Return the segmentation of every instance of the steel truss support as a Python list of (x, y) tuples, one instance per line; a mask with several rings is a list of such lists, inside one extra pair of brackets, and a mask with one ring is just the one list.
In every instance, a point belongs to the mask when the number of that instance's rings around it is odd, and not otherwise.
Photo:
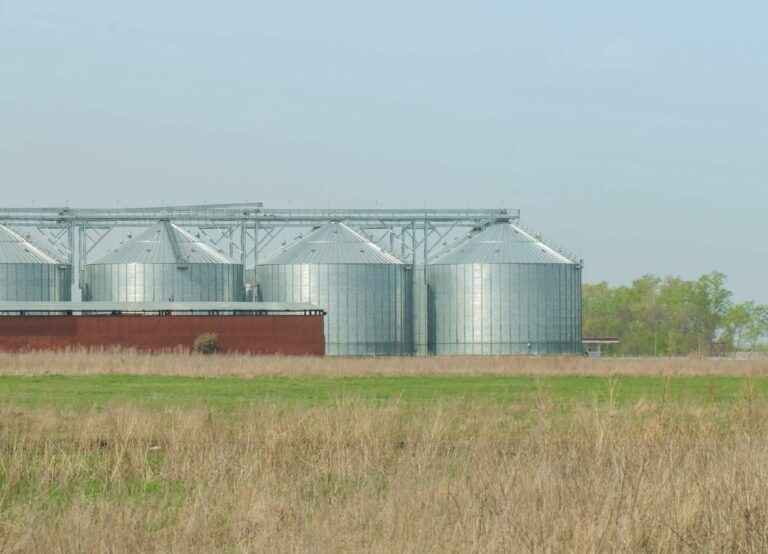
[[(168, 220), (182, 227), (195, 229), (214, 245), (246, 265), (250, 258), (254, 265), (260, 262), (266, 249), (282, 234), (292, 228), (304, 232), (333, 221), (341, 221), (370, 237), (376, 244), (414, 266), (426, 263), (451, 233), (485, 227), (499, 221), (519, 222), (519, 211), (507, 209), (443, 210), (319, 210), (267, 209), (261, 203), (116, 209), (36, 208), (0, 208), (0, 223), (13, 227), (34, 229), (57, 257), (79, 270), (83, 269), (94, 252), (114, 230), (121, 228), (146, 228), (162, 220)], [(80, 271), (72, 271), (73, 285), (78, 284)]]

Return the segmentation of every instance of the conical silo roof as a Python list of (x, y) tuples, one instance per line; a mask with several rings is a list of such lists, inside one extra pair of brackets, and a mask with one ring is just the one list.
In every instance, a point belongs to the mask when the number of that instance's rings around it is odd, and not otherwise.
[(346, 225), (340, 222), (331, 222), (311, 232), (301, 239), (264, 261), (263, 265), (316, 264), (404, 264), (400, 260)]
[(60, 261), (55, 259), (35, 246), (18, 234), (5, 226), (0, 225), (0, 263), (5, 264), (52, 264), (61, 265)]
[(479, 232), (450, 251), (430, 262), (433, 265), (466, 264), (572, 264), (576, 263), (545, 244), (522, 229), (511, 223), (499, 223), (491, 226)]
[(114, 250), (93, 261), (90, 265), (103, 264), (240, 264), (171, 222), (164, 220), (159, 222), (139, 235), (129, 240)]

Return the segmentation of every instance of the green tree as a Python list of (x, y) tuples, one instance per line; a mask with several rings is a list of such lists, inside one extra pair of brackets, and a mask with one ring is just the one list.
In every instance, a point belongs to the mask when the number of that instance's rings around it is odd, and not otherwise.
[(768, 335), (768, 307), (749, 302), (734, 305), (731, 291), (726, 288), (726, 276), (719, 272), (712, 272), (692, 281), (674, 277), (659, 278), (653, 275), (644, 275), (629, 286), (612, 287), (606, 282), (583, 286), (583, 328), (585, 336), (619, 336), (622, 341), (615, 353), (622, 355), (685, 355), (693, 353), (707, 354), (710, 341), (719, 340), (726, 341), (731, 349), (756, 349)]
[(734, 350), (746, 350), (751, 351), (755, 350), (762, 339), (768, 336), (768, 307), (750, 301), (732, 305), (728, 312), (723, 319), (724, 327), (721, 338), (727, 341)]
[(723, 318), (723, 330), (721, 334), (721, 338), (727, 341), (733, 349), (741, 351), (745, 337), (747, 328), (751, 323), (754, 316), (755, 308), (754, 302), (743, 303), (732, 305)]

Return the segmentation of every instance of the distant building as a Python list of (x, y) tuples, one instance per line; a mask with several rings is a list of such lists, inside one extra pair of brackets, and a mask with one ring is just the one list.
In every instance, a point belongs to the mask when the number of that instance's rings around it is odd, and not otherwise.
[(592, 357), (602, 357), (603, 347), (606, 346), (615, 345), (620, 343), (620, 339), (617, 337), (586, 337), (582, 339), (585, 355)]

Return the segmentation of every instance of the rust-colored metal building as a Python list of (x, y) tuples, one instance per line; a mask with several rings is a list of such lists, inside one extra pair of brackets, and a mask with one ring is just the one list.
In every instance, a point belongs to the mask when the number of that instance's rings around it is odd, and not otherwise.
[(196, 338), (205, 333), (218, 334), (221, 351), (254, 354), (325, 355), (324, 311), (311, 304), (245, 303), (152, 303), (62, 302), (52, 303), (30, 302), (0, 302), (0, 351), (59, 350), (70, 348), (130, 348), (143, 351), (160, 351), (180, 348), (190, 349)]

